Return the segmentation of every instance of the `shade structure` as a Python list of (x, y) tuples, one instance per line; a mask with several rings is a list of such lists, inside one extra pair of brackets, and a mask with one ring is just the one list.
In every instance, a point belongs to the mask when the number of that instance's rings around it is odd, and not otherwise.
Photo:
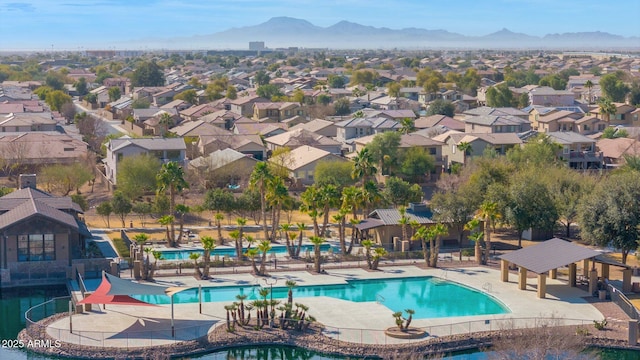
[(601, 253), (584, 246), (574, 244), (558, 238), (554, 238), (536, 245), (523, 248), (501, 256), (499, 257), (502, 259), (534, 272), (538, 274), (542, 274), (550, 270), (554, 269), (586, 259), (594, 258)]
[(142, 284), (122, 279), (118, 277), (105, 273), (103, 273), (102, 281), (96, 291), (84, 299), (78, 302), (78, 304), (112, 304), (127, 305), (156, 306), (133, 298), (130, 295), (164, 295), (171, 296), (176, 293), (189, 289), (185, 287), (170, 287)]

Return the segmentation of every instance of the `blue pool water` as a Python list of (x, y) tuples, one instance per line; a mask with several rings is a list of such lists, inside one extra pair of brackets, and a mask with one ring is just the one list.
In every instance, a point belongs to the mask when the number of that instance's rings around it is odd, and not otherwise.
[[(393, 312), (407, 309), (415, 310), (414, 319), (509, 313), (508, 309), (495, 299), (485, 293), (451, 282), (433, 277), (413, 277), (407, 278), (350, 281), (346, 284), (314, 286), (299, 286), (293, 289), (294, 302), (296, 298), (324, 296), (356, 302), (372, 302), (379, 301)], [(235, 301), (238, 294), (246, 294), (249, 301), (259, 299), (258, 293), (260, 286), (250, 286), (209, 287), (203, 289), (203, 302)], [(174, 295), (174, 303), (180, 303), (198, 302), (197, 289), (191, 289)], [(133, 296), (143, 301), (156, 304), (170, 304), (170, 299), (166, 296)], [(286, 287), (273, 287), (273, 299), (286, 299), (288, 291)]]
[[(192, 253), (198, 253), (202, 256), (204, 253), (204, 249), (185, 249), (175, 250), (160, 250), (162, 253), (163, 260), (190, 260), (188, 256)], [(230, 248), (216, 248), (211, 253), (212, 257), (216, 255), (223, 256), (227, 255), (234, 258), (236, 254), (235, 248), (228, 247)], [(271, 250), (267, 253), (284, 254), (288, 252), (285, 245), (272, 245)], [(302, 244), (301, 255), (303, 255), (307, 250), (313, 252), (314, 250), (314, 245), (308, 244)], [(330, 244), (322, 244), (320, 247), (321, 251), (325, 252), (332, 248)], [(332, 250), (337, 251), (337, 248)], [(244, 248), (245, 252), (246, 248)]]

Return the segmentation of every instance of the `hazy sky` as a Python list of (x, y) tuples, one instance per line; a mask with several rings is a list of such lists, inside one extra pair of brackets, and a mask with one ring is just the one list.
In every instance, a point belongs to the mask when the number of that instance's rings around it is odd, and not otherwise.
[(94, 0), (1, 0), (0, 5), (0, 50), (13, 49), (54, 49), (107, 48), (118, 42), (148, 38), (162, 38), (209, 34), (235, 27), (256, 25), (276, 16), (288, 16), (307, 20), (316, 25), (325, 27), (346, 20), (366, 25), (396, 29), (414, 27), (432, 30), (441, 29), (466, 35), (485, 35), (507, 27), (511, 31), (540, 36), (551, 33), (590, 31), (601, 31), (624, 36), (640, 36), (640, 0), (400, 0), (392, 1), (368, 0)]

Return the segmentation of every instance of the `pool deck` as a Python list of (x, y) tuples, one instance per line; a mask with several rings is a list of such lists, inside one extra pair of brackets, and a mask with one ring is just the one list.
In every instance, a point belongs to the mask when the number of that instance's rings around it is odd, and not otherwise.
[[(423, 319), (413, 319), (412, 326), (426, 328), (429, 335), (434, 337), (511, 327), (531, 326), (542, 318), (571, 319), (562, 324), (589, 324), (604, 317), (598, 310), (583, 299), (588, 293), (580, 289), (569, 287), (564, 280), (547, 279), (547, 299), (538, 299), (536, 292), (535, 279), (530, 279), (526, 291), (517, 290), (517, 274), (510, 274), (509, 282), (501, 283), (499, 270), (485, 267), (423, 269), (412, 265), (383, 268), (379, 271), (367, 271), (360, 268), (327, 270), (327, 274), (316, 274), (306, 271), (294, 271), (272, 274), (278, 281), (274, 287), (284, 286), (286, 280), (295, 280), (299, 286), (344, 283), (348, 280), (428, 276), (441, 277), (488, 293), (503, 303), (511, 312), (506, 314)], [(176, 334), (175, 341), (170, 332), (171, 305), (147, 306), (135, 306), (115, 305), (99, 310), (95, 304), (93, 310), (72, 316), (73, 333), (69, 333), (69, 318), (65, 317), (48, 325), (47, 333), (56, 339), (81, 345), (111, 347), (154, 346), (198, 338), (211, 331), (214, 327), (225, 323), (226, 315), (224, 306), (231, 302), (210, 302), (202, 304), (202, 315), (198, 312), (199, 303), (174, 304)], [(293, 299), (310, 307), (309, 313), (326, 326), (325, 334), (342, 340), (366, 344), (389, 344), (417, 340), (399, 340), (386, 337), (383, 332), (394, 324), (391, 310), (376, 302), (357, 303), (328, 297), (308, 297)], [(209, 281), (199, 281), (192, 277), (162, 277), (156, 282), (163, 285), (194, 286), (266, 285), (262, 279), (246, 273), (238, 274), (218, 275)], [(514, 326), (504, 319), (519, 319)]]

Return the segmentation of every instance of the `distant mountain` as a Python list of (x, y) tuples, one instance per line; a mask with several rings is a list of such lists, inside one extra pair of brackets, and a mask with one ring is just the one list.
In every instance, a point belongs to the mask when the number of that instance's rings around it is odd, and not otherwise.
[(439, 47), (468, 48), (546, 48), (583, 49), (640, 48), (640, 42), (638, 37), (627, 38), (602, 32), (587, 32), (556, 34), (551, 34), (539, 37), (518, 33), (505, 29), (483, 36), (467, 36), (443, 30), (430, 30), (414, 28), (397, 29), (379, 28), (346, 21), (341, 21), (328, 27), (317, 26), (305, 20), (288, 17), (275, 17), (261, 24), (230, 29), (212, 34), (170, 39), (165, 39), (163, 43), (187, 44), (191, 47), (246, 49), (249, 41), (264, 41), (269, 48), (284, 47), (368, 48), (416, 48)]

